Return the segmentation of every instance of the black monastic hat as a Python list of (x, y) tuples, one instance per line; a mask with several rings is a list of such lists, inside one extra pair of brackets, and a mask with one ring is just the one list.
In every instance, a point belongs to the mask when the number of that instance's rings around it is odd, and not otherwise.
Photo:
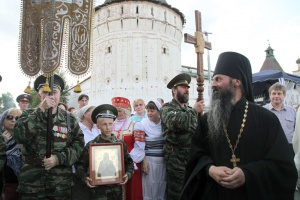
[(171, 89), (176, 86), (186, 86), (190, 87), (189, 84), (191, 81), (191, 76), (189, 74), (183, 73), (181, 74), (180, 74), (176, 76), (167, 84), (167, 88), (170, 89)]
[(27, 94), (23, 94), (19, 95), (16, 99), (16, 100), (19, 104), (20, 100), (22, 103), (22, 101), (31, 103), (32, 99), (31, 95)]
[[(37, 92), (38, 92), (40, 88), (44, 86), (46, 82), (46, 77), (44, 75), (40, 75), (34, 82), (34, 87)], [(53, 87), (55, 88), (59, 88), (61, 92), (62, 91), (63, 91), (65, 83), (64, 85), (64, 83), (63, 79), (59, 76), (55, 74), (54, 76), (54, 80)]]
[(113, 106), (109, 104), (103, 104), (101, 105), (96, 107), (93, 111), (91, 116), (92, 120), (95, 124), (97, 123), (97, 119), (98, 117), (105, 118), (109, 118), (116, 119), (117, 115), (118, 117), (118, 112), (116, 108)]
[(244, 55), (234, 52), (224, 52), (219, 55), (214, 72), (214, 76), (217, 74), (221, 74), (226, 75), (232, 78), (240, 80), (242, 83), (244, 91), (244, 94), (247, 100), (251, 102), (254, 102), (254, 100), (252, 88), (252, 71), (250, 61)]

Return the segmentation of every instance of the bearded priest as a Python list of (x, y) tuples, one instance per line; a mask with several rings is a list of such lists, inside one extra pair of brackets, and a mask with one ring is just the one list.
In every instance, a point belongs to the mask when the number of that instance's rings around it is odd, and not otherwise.
[(297, 177), (297, 173), (293, 158), (293, 153), (288, 143), (283, 130), (279, 121), (275, 114), (264, 108), (254, 103), (252, 89), (252, 72), (249, 60), (244, 56), (238, 53), (232, 52), (226, 52), (219, 55), (213, 77), (212, 84), (213, 93), (210, 105), (210, 110), (199, 120), (199, 124), (196, 132), (192, 140), (189, 160), (187, 166), (185, 180), (185, 185), (182, 191), (180, 199), (207, 199), (214, 200), (218, 199), (227, 200), (272, 200), (276, 199), (285, 200), (293, 200)]

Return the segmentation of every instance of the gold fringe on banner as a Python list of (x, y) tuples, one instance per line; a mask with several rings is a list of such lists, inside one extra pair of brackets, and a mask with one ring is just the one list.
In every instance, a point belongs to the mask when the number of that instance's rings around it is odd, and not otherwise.
[(51, 91), (50, 87), (49, 86), (48, 75), (46, 78), (46, 82), (43, 88), (43, 92), (48, 93), (52, 92)]
[(77, 93), (81, 93), (82, 89), (81, 91), (81, 87), (79, 83), (79, 79), (77, 82), (77, 84), (74, 88), (74, 92)]
[(24, 91), (24, 93), (31, 94), (31, 89), (30, 85), (31, 81), (30, 80), (27, 86)]

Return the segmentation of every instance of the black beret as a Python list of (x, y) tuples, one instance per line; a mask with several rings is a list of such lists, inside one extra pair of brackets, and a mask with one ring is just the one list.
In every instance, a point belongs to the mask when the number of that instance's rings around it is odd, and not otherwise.
[(191, 81), (191, 76), (189, 74), (183, 73), (181, 74), (180, 74), (176, 76), (167, 84), (167, 88), (171, 89), (176, 86), (188, 86), (189, 88), (189, 84)]
[(93, 111), (91, 116), (92, 120), (95, 124), (97, 123), (97, 119), (98, 117), (105, 118), (109, 118), (116, 119), (117, 115), (118, 117), (118, 112), (116, 108), (113, 106), (109, 104), (103, 104), (101, 105), (96, 107)]
[(17, 102), (24, 101), (31, 103), (32, 99), (31, 95), (27, 94), (22, 94), (20, 95), (16, 98), (16, 100)]
[[(45, 85), (46, 81), (46, 77), (44, 75), (40, 75), (34, 82), (34, 87), (37, 92), (38, 92), (39, 89)], [(64, 85), (64, 83), (63, 79), (59, 76), (55, 74), (54, 77), (54, 81), (53, 85), (54, 89), (55, 87), (60, 89), (60, 91), (63, 91), (65, 83)], [(48, 81), (50, 81), (49, 79), (48, 77)]]

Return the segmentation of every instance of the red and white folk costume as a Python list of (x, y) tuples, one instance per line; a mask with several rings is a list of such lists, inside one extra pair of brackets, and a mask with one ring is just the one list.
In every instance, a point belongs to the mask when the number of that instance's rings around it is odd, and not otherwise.
[[(144, 133), (136, 134), (138, 136), (134, 137), (135, 122), (130, 119), (128, 115), (122, 119), (118, 118), (114, 121), (114, 127), (113, 132), (118, 139), (122, 139), (125, 143), (127, 147), (127, 149), (131, 156), (134, 162), (135, 166), (135, 170), (132, 179), (127, 182), (126, 187), (126, 200), (143, 200), (142, 191), (142, 179), (141, 166), (141, 162), (144, 158), (145, 154), (145, 140), (140, 138), (144, 138)], [(121, 97), (114, 97), (111, 104), (117, 108), (121, 108), (128, 111), (125, 111), (130, 114), (131, 110), (130, 102), (127, 98)]]

